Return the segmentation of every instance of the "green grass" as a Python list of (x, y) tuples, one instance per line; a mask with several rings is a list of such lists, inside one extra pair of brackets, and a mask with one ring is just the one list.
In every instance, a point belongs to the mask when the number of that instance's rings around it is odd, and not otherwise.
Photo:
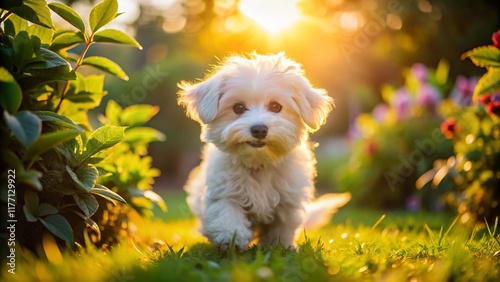
[(121, 244), (108, 251), (92, 249), (83, 250), (78, 254), (58, 251), (50, 240), (46, 242), (40, 258), (24, 253), (17, 263), (16, 275), (10, 275), (3, 271), (0, 281), (82, 281), (301, 281), (500, 281), (500, 244), (497, 239), (499, 231), (490, 225), (490, 230), (478, 224), (474, 230), (457, 221), (454, 225), (454, 217), (446, 214), (437, 214), (393, 212), (384, 214), (378, 211), (362, 210), (349, 207), (340, 210), (334, 217), (331, 224), (323, 228), (303, 233), (298, 241), (299, 251), (278, 246), (271, 248), (253, 247), (239, 254), (233, 248), (224, 253), (207, 242), (196, 230), (196, 221), (188, 210), (182, 193), (166, 194), (169, 211), (164, 214), (158, 212), (155, 221), (134, 219), (137, 227), (130, 238), (124, 238)]

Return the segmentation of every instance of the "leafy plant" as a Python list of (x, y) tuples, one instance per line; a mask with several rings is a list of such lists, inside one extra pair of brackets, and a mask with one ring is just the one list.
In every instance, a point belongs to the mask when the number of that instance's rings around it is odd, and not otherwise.
[(480, 79), (477, 86), (474, 91), (474, 101), (480, 97), (500, 91), (500, 30), (492, 35), (493, 44), (488, 46), (481, 46), (467, 52), (462, 55), (462, 59), (469, 58), (477, 66), (482, 67), (487, 69), (487, 71)]
[[(84, 233), (89, 230), (95, 244), (108, 244), (114, 242), (120, 233), (127, 230), (128, 213), (137, 209), (142, 215), (147, 215), (153, 201), (165, 209), (165, 205), (159, 196), (151, 190), (154, 177), (159, 176), (159, 171), (151, 167), (151, 161), (146, 149), (150, 142), (164, 140), (163, 134), (151, 128), (142, 126), (158, 112), (158, 108), (148, 105), (134, 105), (124, 109), (110, 100), (102, 126), (93, 130), (88, 119), (88, 111), (98, 106), (106, 93), (103, 89), (104, 75), (84, 75), (78, 70), (84, 66), (89, 66), (125, 80), (129, 78), (119, 65), (107, 58), (95, 56), (87, 57), (87, 52), (93, 44), (108, 43), (129, 45), (141, 49), (141, 45), (134, 39), (121, 31), (103, 28), (120, 14), (116, 0), (105, 0), (93, 7), (89, 16), (89, 26), (85, 25), (81, 17), (70, 7), (60, 3), (47, 3), (43, 0), (3, 1), (0, 5), (0, 56), (0, 103), (2, 114), (0, 118), (0, 129), (2, 136), (0, 143), (2, 166), (15, 170), (17, 207), (15, 214), (20, 226), (18, 240), (23, 246), (34, 248), (39, 244), (43, 234), (49, 232), (56, 236), (61, 244), (84, 244)], [(77, 30), (59, 30), (54, 27), (50, 14), (51, 10), (71, 25)], [(2, 189), (2, 208), (7, 208), (7, 189)], [(81, 53), (75, 54), (67, 51), (78, 45), (83, 47)]]
[[(445, 111), (448, 117), (443, 123), (441, 127), (444, 134), (453, 141), (454, 153), (448, 160), (438, 163), (431, 174), (434, 183), (441, 186), (448, 182), (453, 182), (456, 188), (450, 192), (447, 198), (449, 202), (456, 206), (463, 222), (469, 222), (482, 221), (483, 217), (489, 222), (493, 222), (500, 212), (500, 62), (500, 44), (497, 40), (500, 36), (500, 31), (493, 34), (494, 45), (479, 47), (465, 53), (462, 58), (470, 58), (475, 65), (487, 68), (487, 72), (480, 78), (474, 90), (473, 104), (463, 106), (452, 103), (445, 105)], [(443, 181), (446, 174), (448, 181)]]
[(381, 208), (402, 208), (406, 207), (412, 210), (422, 207), (429, 209), (439, 208), (439, 200), (443, 192), (433, 189), (424, 189), (420, 185), (416, 191), (415, 182), (420, 175), (432, 167), (434, 161), (452, 155), (451, 142), (445, 139), (438, 129), (443, 118), (439, 112), (439, 106), (449, 88), (448, 81), (448, 64), (442, 61), (435, 70), (430, 70), (422, 64), (416, 64), (407, 72), (404, 86), (398, 88), (388, 85), (383, 87), (381, 93), (383, 102), (376, 106), (371, 113), (364, 113), (359, 115), (350, 129), (350, 137), (352, 141), (352, 152), (347, 166), (339, 171), (339, 187), (352, 193), (354, 202), (360, 205)]

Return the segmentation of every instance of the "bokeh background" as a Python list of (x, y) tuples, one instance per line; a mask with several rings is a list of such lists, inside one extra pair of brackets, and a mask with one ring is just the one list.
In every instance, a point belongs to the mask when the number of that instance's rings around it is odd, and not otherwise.
[[(189, 173), (200, 161), (199, 125), (185, 116), (184, 111), (176, 102), (177, 83), (183, 80), (191, 81), (202, 78), (211, 65), (228, 55), (255, 52), (264, 54), (283, 51), (291, 58), (302, 64), (310, 81), (317, 87), (326, 89), (336, 101), (336, 108), (323, 128), (310, 138), (321, 144), (316, 150), (318, 161), (318, 176), (317, 185), (321, 191), (347, 190), (339, 180), (338, 171), (347, 165), (351, 153), (352, 137), (350, 133), (354, 121), (359, 114), (372, 111), (375, 106), (382, 101), (382, 88), (384, 84), (402, 85), (411, 67), (417, 62), (433, 68), (444, 60), (449, 66), (449, 89), (459, 75), (470, 77), (483, 75), (484, 70), (475, 66), (468, 60), (460, 60), (463, 53), (477, 46), (491, 44), (491, 36), (500, 26), (497, 0), (434, 0), (199, 0), (119, 0), (119, 11), (125, 13), (118, 17), (113, 26), (134, 36), (145, 47), (142, 51), (132, 48), (101, 45), (92, 47), (88, 54), (107, 57), (119, 63), (131, 78), (126, 82), (108, 76), (105, 86), (108, 93), (101, 106), (92, 113), (94, 120), (103, 112), (107, 101), (113, 99), (123, 107), (135, 104), (151, 104), (160, 106), (160, 113), (149, 124), (166, 135), (166, 141), (152, 144), (149, 151), (154, 160), (153, 165), (161, 170), (161, 176), (156, 180), (155, 191), (181, 189)], [(85, 16), (95, 1), (70, 1), (64, 1)]]

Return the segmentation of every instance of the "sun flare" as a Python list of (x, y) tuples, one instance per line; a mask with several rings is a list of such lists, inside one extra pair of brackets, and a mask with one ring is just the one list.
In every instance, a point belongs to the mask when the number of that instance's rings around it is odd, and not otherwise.
[(291, 26), (301, 18), (301, 13), (297, 4), (299, 0), (241, 0), (239, 4), (239, 9), (244, 15), (253, 20), (263, 28), (272, 33), (277, 33)]

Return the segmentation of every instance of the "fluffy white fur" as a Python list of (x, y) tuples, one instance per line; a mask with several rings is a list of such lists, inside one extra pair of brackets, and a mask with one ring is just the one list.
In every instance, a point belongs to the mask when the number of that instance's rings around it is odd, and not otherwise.
[[(265, 56), (253, 54), (248, 57), (233, 56), (225, 60), (200, 82), (192, 84), (185, 82), (180, 82), (179, 102), (186, 107), (188, 115), (202, 125), (201, 140), (206, 142), (201, 163), (191, 174), (185, 188), (188, 193), (188, 203), (201, 222), (201, 231), (211, 242), (225, 249), (230, 245), (234, 235), (236, 248), (245, 250), (254, 238), (264, 245), (282, 244), (288, 246), (293, 244), (297, 231), (306, 222), (325, 221), (334, 210), (349, 200), (349, 194), (325, 196), (323, 201), (314, 201), (315, 159), (308, 142), (308, 132), (317, 131), (325, 121), (333, 106), (333, 101), (323, 89), (314, 88), (306, 78), (300, 65), (281, 54)], [(259, 139), (252, 135), (251, 128), (256, 125), (265, 125), (268, 129), (266, 137)], [(246, 110), (238, 115), (232, 110), (236, 103), (243, 104)], [(273, 112), (269, 106), (273, 102), (283, 106), (279, 112)]]

